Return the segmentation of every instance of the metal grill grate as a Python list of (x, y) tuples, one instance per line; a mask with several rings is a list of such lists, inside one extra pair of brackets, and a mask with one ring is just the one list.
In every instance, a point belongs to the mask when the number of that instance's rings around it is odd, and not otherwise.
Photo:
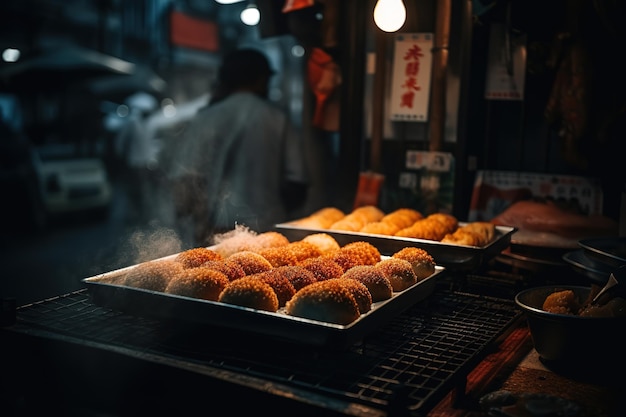
[(388, 410), (398, 400), (414, 413), (419, 413), (434, 405), (453, 388), (463, 382), (468, 372), (488, 353), (489, 347), (510, 328), (520, 315), (511, 300), (457, 291), (442, 284), (429, 299), (412, 307), (382, 328), (348, 349), (339, 351), (315, 349), (281, 342), (279, 350), (276, 341), (256, 341), (252, 346), (249, 339), (236, 335), (220, 338), (205, 336), (211, 332), (174, 327), (170, 324), (116, 312), (92, 304), (85, 289), (18, 308), (16, 331), (35, 329), (54, 336), (80, 340), (157, 356), (175, 366), (182, 361), (208, 370), (217, 369), (280, 384), (295, 389), (380, 410)]

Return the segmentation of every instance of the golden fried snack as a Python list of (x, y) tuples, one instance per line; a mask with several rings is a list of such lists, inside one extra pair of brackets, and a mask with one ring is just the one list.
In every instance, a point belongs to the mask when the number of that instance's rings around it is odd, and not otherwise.
[(478, 221), (469, 223), (462, 227), (462, 229), (474, 232), (481, 236), (481, 241), (479, 246), (483, 246), (488, 244), (494, 239), (496, 231), (495, 225), (490, 222)]
[(284, 266), (278, 267), (273, 269), (272, 272), (284, 276), (292, 284), (296, 291), (298, 291), (306, 286), (318, 281), (317, 280), (316, 276), (309, 270), (299, 265), (293, 266)]
[(564, 290), (562, 291), (556, 291), (547, 296), (542, 306), (542, 309), (550, 313), (563, 314), (577, 314), (581, 306), (579, 301), (572, 290)]
[(351, 323), (360, 317), (359, 308), (355, 299), (351, 292), (336, 280), (326, 280), (311, 284), (298, 291), (285, 306), (285, 312), (289, 315), (320, 321), (344, 325)]
[(340, 250), (340, 252), (353, 254), (359, 261), (359, 265), (374, 265), (381, 260), (381, 255), (379, 251), (375, 246), (368, 242), (362, 241), (357, 241), (346, 244)]
[(257, 273), (264, 272), (272, 268), (271, 263), (261, 255), (255, 252), (249, 251), (241, 251), (231, 255), (226, 259), (239, 264), (247, 275), (251, 275)]
[(333, 207), (325, 207), (302, 219), (294, 221), (293, 224), (303, 227), (319, 229), (328, 229), (331, 225), (344, 217), (345, 213), (337, 208)]
[(364, 225), (359, 231), (363, 233), (377, 234), (389, 236), (393, 236), (401, 228), (394, 223), (390, 222), (379, 221), (377, 222), (371, 222)]
[(368, 289), (372, 297), (372, 301), (375, 302), (382, 301), (391, 298), (393, 290), (391, 283), (382, 270), (378, 269), (373, 265), (358, 265), (351, 268), (342, 275), (342, 278), (354, 279), (365, 285)]
[(221, 293), (218, 299), (219, 302), (272, 312), (277, 312), (279, 305), (278, 297), (270, 285), (254, 276), (250, 275), (230, 282)]
[(297, 260), (297, 262), (301, 262), (308, 258), (320, 256), (322, 253), (319, 248), (309, 241), (305, 241), (301, 240), (301, 241), (292, 242), (284, 248), (290, 252)]
[(164, 291), (166, 293), (213, 301), (217, 301), (220, 294), (230, 281), (226, 275), (209, 267), (198, 267), (185, 269), (173, 277), (172, 277)]
[(213, 269), (226, 275), (230, 282), (246, 275), (245, 271), (239, 263), (228, 259), (224, 260), (214, 261), (209, 261), (200, 266), (205, 267)]
[(269, 261), (272, 266), (275, 267), (286, 265), (295, 265), (298, 263), (298, 259), (294, 253), (290, 249), (285, 246), (280, 247), (270, 247), (257, 250), (255, 252), (262, 256)]
[(198, 247), (190, 249), (180, 252), (174, 259), (175, 261), (180, 262), (183, 268), (192, 268), (197, 267), (208, 261), (217, 260), (222, 260), (223, 256), (217, 252), (212, 250), (205, 247)]
[(397, 209), (386, 215), (381, 219), (382, 222), (391, 224), (396, 226), (399, 230), (410, 226), (418, 220), (422, 219), (423, 215), (419, 211), (407, 208), (401, 208)]
[(143, 263), (135, 266), (126, 273), (124, 278), (123, 285), (133, 287), (154, 291), (163, 292), (167, 286), (171, 278), (183, 270), (182, 264), (173, 260), (155, 260)]
[(268, 271), (252, 275), (252, 276), (257, 278), (270, 285), (276, 294), (280, 307), (284, 306), (287, 301), (292, 298), (296, 291), (293, 285), (287, 277), (279, 272), (276, 272), (276, 268)]
[(483, 239), (481, 235), (470, 230), (466, 230), (462, 228), (458, 228), (454, 233), (449, 233), (445, 235), (441, 242), (461, 245), (476, 246), (482, 246)]
[(362, 216), (365, 220), (366, 223), (372, 222), (379, 221), (385, 216), (384, 212), (375, 206), (371, 205), (365, 205), (367, 206), (362, 206), (354, 209), (349, 215), (356, 216)]
[(354, 297), (358, 307), (361, 314), (363, 314), (371, 310), (372, 302), (372, 298), (369, 290), (366, 285), (354, 279), (344, 278), (336, 278), (340, 283), (344, 287), (350, 291)]
[(334, 237), (326, 233), (317, 233), (308, 235), (301, 240), (313, 244), (320, 250), (321, 254), (329, 253), (340, 249), (340, 246)]
[(329, 257), (320, 256), (320, 257), (309, 258), (300, 263), (301, 266), (311, 272), (315, 277), (317, 281), (321, 281), (340, 277), (344, 273), (344, 269), (339, 264)]
[(344, 272), (353, 267), (361, 264), (360, 256), (357, 252), (343, 251), (340, 250), (327, 255), (323, 255), (323, 257), (327, 257), (336, 263), (342, 268)]
[(409, 262), (413, 268), (418, 281), (419, 281), (433, 274), (436, 269), (436, 264), (432, 256), (424, 249), (415, 247), (405, 247), (392, 255), (392, 258), (403, 259)]
[(395, 236), (440, 241), (448, 232), (445, 225), (440, 221), (436, 219), (428, 217), (417, 221), (412, 225), (407, 228), (402, 229), (395, 234)]
[(346, 231), (350, 231), (357, 232), (368, 222), (365, 216), (361, 214), (348, 214), (343, 218), (332, 224), (329, 228), (331, 230)]
[(402, 291), (417, 283), (417, 277), (411, 263), (404, 259), (390, 257), (382, 260), (375, 266), (382, 271), (390, 281), (394, 292)]
[(433, 213), (426, 217), (430, 220), (435, 220), (441, 222), (445, 229), (446, 233), (451, 233), (455, 231), (458, 227), (458, 219), (452, 215), (444, 213)]
[(273, 231), (268, 231), (258, 234), (252, 241), (253, 246), (252, 248), (253, 250), (257, 249), (268, 248), (282, 247), (288, 245), (290, 242), (286, 236), (279, 232)]

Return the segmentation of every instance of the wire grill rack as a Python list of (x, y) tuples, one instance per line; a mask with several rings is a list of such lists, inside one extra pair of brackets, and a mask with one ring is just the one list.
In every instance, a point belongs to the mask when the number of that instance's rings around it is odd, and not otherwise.
[(102, 348), (133, 352), (133, 356), (158, 357), (160, 363), (176, 367), (185, 364), (208, 375), (218, 371), (223, 378), (244, 376), (260, 386), (279, 384), (282, 392), (308, 392), (312, 398), (325, 398), (318, 402), (322, 412), (333, 400), (342, 403), (341, 409), (347, 410), (346, 404), (358, 404), (357, 410), (369, 410), (390, 416), (399, 406), (409, 415), (421, 415), (443, 398), (451, 389), (463, 385), (467, 375), (521, 316), (511, 299), (481, 295), (457, 289), (442, 283), (428, 299), (415, 305), (353, 346), (339, 350), (314, 348), (270, 340), (256, 340), (251, 344), (250, 339), (238, 334), (214, 333), (130, 315), (100, 307), (92, 303), (86, 289), (20, 307), (17, 311), (17, 322), (9, 330), (20, 333), (37, 333), (42, 336), (92, 344)]

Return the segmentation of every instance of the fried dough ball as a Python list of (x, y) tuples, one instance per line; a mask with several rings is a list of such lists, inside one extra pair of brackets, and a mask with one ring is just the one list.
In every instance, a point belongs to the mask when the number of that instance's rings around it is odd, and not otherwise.
[(363, 216), (367, 222), (373, 222), (380, 221), (384, 217), (385, 213), (377, 207), (372, 205), (365, 205), (367, 206), (362, 206), (354, 209), (350, 214), (355, 215)]
[(271, 285), (251, 275), (229, 282), (221, 293), (218, 298), (218, 302), (272, 312), (277, 312), (279, 305), (278, 298)]
[(288, 245), (290, 242), (288, 238), (280, 232), (272, 231), (269, 231), (258, 234), (253, 240), (253, 249), (270, 248), (282, 247)]
[(364, 284), (368, 289), (372, 297), (372, 301), (375, 302), (382, 301), (391, 298), (393, 290), (391, 283), (382, 270), (378, 269), (373, 265), (359, 265), (351, 268), (342, 275), (342, 278), (350, 279), (354, 279)]
[(247, 251), (253, 249), (255, 246), (254, 242), (257, 236), (256, 232), (250, 230), (246, 228), (242, 227), (218, 236), (214, 239), (218, 242), (214, 247), (214, 250), (221, 255), (224, 259), (235, 253), (243, 251)]
[(458, 219), (454, 216), (450, 214), (444, 213), (434, 213), (426, 217), (429, 219), (438, 221), (443, 224), (445, 228), (447, 233), (451, 233), (455, 231), (458, 227)]
[(392, 258), (395, 258), (407, 260), (411, 265), (416, 276), (418, 282), (434, 273), (436, 269), (436, 264), (433, 257), (424, 249), (415, 247), (405, 247), (392, 255)]
[(478, 246), (484, 246), (491, 242), (494, 239), (496, 230), (495, 228), (495, 224), (489, 222), (481, 221), (472, 222), (465, 225), (460, 229), (473, 232), (479, 235), (481, 239)]
[(167, 293), (208, 300), (216, 302), (220, 294), (230, 281), (226, 275), (209, 267), (200, 266), (198, 267), (185, 269), (173, 277), (171, 279), (164, 292)]
[(285, 312), (289, 315), (325, 322), (346, 325), (358, 319), (360, 315), (359, 308), (355, 299), (350, 290), (345, 287), (337, 280), (326, 280), (317, 282), (307, 286), (300, 290), (286, 303)]
[(309, 258), (300, 263), (301, 266), (311, 272), (315, 277), (317, 281), (321, 281), (334, 278), (339, 278), (344, 273), (344, 269), (336, 262), (330, 258), (322, 256), (321, 257)]
[(366, 285), (354, 279), (344, 278), (336, 278), (340, 283), (351, 292), (354, 297), (360, 312), (362, 314), (366, 313), (371, 310), (372, 302), (372, 298), (371, 294), (369, 290)]
[(308, 258), (320, 256), (322, 254), (318, 247), (310, 242), (301, 240), (291, 243), (285, 247), (297, 260), (297, 262), (301, 262)]
[(407, 227), (411, 225), (424, 217), (422, 213), (414, 209), (408, 208), (399, 208), (384, 216), (380, 221), (386, 222), (390, 222), (395, 224), (401, 228)]
[(217, 252), (212, 250), (205, 247), (197, 247), (195, 248), (189, 249), (179, 253), (174, 259), (176, 261), (181, 263), (184, 268), (192, 268), (197, 267), (203, 264), (208, 261), (218, 260), (222, 260), (223, 256)]
[(410, 262), (404, 259), (390, 257), (382, 260), (375, 266), (379, 269), (382, 270), (391, 283), (394, 292), (402, 291), (417, 283), (417, 277)]
[(286, 265), (294, 265), (298, 263), (298, 259), (294, 253), (290, 249), (285, 246), (281, 247), (273, 247), (260, 249), (255, 252), (267, 259), (273, 267), (276, 267)]
[(155, 260), (143, 263), (137, 265), (128, 271), (125, 276), (123, 285), (155, 291), (163, 292), (167, 286), (171, 278), (183, 270), (182, 264), (173, 260)]
[(294, 286), (287, 277), (279, 272), (276, 272), (276, 268), (268, 271), (252, 275), (252, 277), (256, 277), (271, 286), (277, 297), (279, 303), (279, 307), (283, 307), (288, 300), (292, 298), (296, 291)]
[(417, 221), (412, 225), (406, 228), (400, 230), (394, 235), (398, 237), (406, 237), (420, 239), (434, 240), (439, 241), (449, 232), (445, 224), (435, 218), (430, 218), (428, 217)]
[(382, 235), (392, 236), (401, 229), (396, 224), (389, 222), (379, 221), (377, 222), (371, 222), (364, 225), (360, 230), (361, 233), (379, 234)]
[(328, 229), (332, 224), (341, 219), (345, 216), (345, 213), (337, 208), (333, 207), (325, 207), (315, 212), (309, 216), (295, 221), (294, 222), (297, 226), (318, 229)]
[(278, 267), (273, 269), (272, 272), (284, 276), (293, 286), (296, 291), (298, 291), (306, 286), (318, 281), (315, 276), (310, 270), (309, 270), (299, 265), (295, 265), (293, 266), (284, 266)]
[(441, 241), (443, 243), (447, 243), (460, 245), (477, 246), (483, 246), (483, 240), (482, 236), (475, 232), (470, 230), (466, 230), (462, 228), (458, 228), (454, 233), (449, 233), (445, 235)]
[(226, 260), (214, 261), (209, 261), (200, 266), (213, 269), (226, 275), (230, 282), (246, 275), (245, 271), (240, 264), (236, 262), (231, 260), (225, 259)]
[(343, 246), (340, 250), (340, 252), (354, 254), (359, 260), (359, 264), (364, 265), (374, 265), (381, 260), (381, 255), (379, 251), (375, 246), (368, 242), (362, 241), (354, 241), (356, 242), (351, 242)]
[(353, 267), (362, 264), (359, 256), (356, 252), (352, 251), (344, 251), (340, 250), (333, 253), (322, 256), (328, 258), (335, 262), (342, 268), (344, 272)]
[(265, 272), (273, 267), (269, 261), (259, 254), (251, 251), (243, 251), (232, 254), (225, 259), (238, 263), (242, 268), (247, 275), (251, 275), (256, 273)]
[(367, 219), (363, 215), (358, 215), (348, 214), (343, 218), (332, 224), (329, 228), (331, 230), (346, 231), (350, 231), (357, 232), (367, 223)]
[(576, 315), (582, 306), (572, 290), (564, 290), (562, 291), (556, 291), (547, 296), (542, 306), (542, 309), (550, 313), (563, 314), (571, 314)]
[(317, 233), (308, 235), (301, 240), (307, 242), (308, 242), (316, 246), (320, 250), (321, 254), (325, 254), (333, 252), (340, 249), (340, 246), (334, 237), (326, 233)]

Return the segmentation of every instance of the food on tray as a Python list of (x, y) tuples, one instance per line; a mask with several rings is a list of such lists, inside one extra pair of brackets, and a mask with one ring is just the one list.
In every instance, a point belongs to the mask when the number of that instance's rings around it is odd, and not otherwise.
[(275, 267), (286, 265), (294, 265), (298, 263), (298, 259), (295, 254), (291, 251), (285, 246), (281, 247), (272, 247), (260, 249), (255, 252), (262, 256), (269, 261), (272, 266)]
[(219, 260), (223, 259), (222, 255), (212, 250), (205, 247), (197, 247), (190, 249), (186, 250), (179, 253), (174, 260), (181, 263), (184, 268), (190, 268), (197, 267), (203, 264), (208, 261)]
[(435, 213), (417, 221), (408, 227), (396, 232), (395, 236), (400, 237), (404, 237), (424, 239), (440, 241), (445, 235), (454, 231), (458, 225), (456, 218), (450, 215), (439, 213)]
[(311, 243), (303, 240), (293, 242), (286, 246), (286, 249), (290, 251), (294, 255), (297, 260), (297, 262), (301, 262), (308, 258), (316, 257), (321, 255), (322, 253), (318, 248), (318, 247)]
[(294, 295), (291, 300), (286, 303), (285, 310), (286, 314), (309, 319), (344, 325), (351, 323), (360, 317), (360, 313), (358, 305), (351, 291), (349, 290), (336, 279), (331, 279), (314, 283), (303, 288)]
[(346, 271), (342, 276), (342, 278), (347, 278), (356, 280), (364, 284), (368, 289), (372, 297), (373, 302), (382, 301), (391, 298), (393, 290), (391, 283), (383, 271), (375, 267), (375, 265), (357, 265)]
[(391, 224), (395, 226), (400, 230), (411, 225), (424, 217), (422, 213), (416, 210), (408, 208), (399, 208), (385, 215), (381, 220), (381, 222)]
[(270, 269), (272, 270), (253, 275), (271, 286), (277, 296), (280, 307), (284, 306), (287, 301), (293, 297), (296, 292), (295, 288), (288, 278), (280, 273), (276, 273), (276, 269)]
[(376, 264), (376, 267), (384, 273), (390, 282), (394, 292), (403, 291), (418, 282), (417, 277), (414, 271), (411, 263), (404, 259), (390, 257), (382, 260)]
[(221, 293), (218, 299), (219, 302), (271, 312), (276, 312), (279, 307), (279, 300), (273, 288), (267, 283), (257, 277), (251, 275), (230, 282)]
[(225, 259), (235, 262), (239, 264), (247, 275), (251, 275), (257, 273), (264, 272), (272, 268), (272, 264), (266, 259), (258, 253), (247, 250), (245, 251), (237, 252), (231, 255)]
[(351, 292), (354, 297), (358, 307), (360, 314), (364, 314), (371, 310), (373, 300), (370, 292), (368, 288), (362, 283), (356, 280), (347, 278), (336, 278), (341, 284), (343, 286)]
[(163, 292), (167, 286), (171, 278), (182, 271), (183, 267), (180, 263), (173, 260), (155, 260), (139, 264), (130, 269), (124, 276), (123, 285), (133, 287), (145, 289), (154, 291)]
[(447, 233), (441, 241), (444, 243), (449, 243), (474, 246), (483, 246), (489, 243), (495, 236), (495, 224), (488, 222), (473, 222), (458, 228), (452, 233)]
[(224, 259), (226, 260), (221, 260), (209, 261), (202, 265), (204, 267), (210, 268), (218, 271), (226, 275), (230, 282), (246, 275), (245, 271), (239, 263), (232, 260)]
[(345, 216), (344, 212), (334, 207), (325, 207), (315, 212), (309, 216), (302, 219), (297, 220), (296, 222), (299, 226), (311, 228), (316, 229), (328, 229), (331, 225)]
[(232, 231), (214, 236), (214, 250), (225, 258), (235, 253), (243, 251), (257, 251), (264, 248), (277, 247), (286, 246), (289, 242), (288, 238), (279, 232), (273, 231), (264, 232), (259, 234), (244, 226), (238, 225)]
[(366, 223), (369, 222), (373, 222), (380, 221), (384, 217), (385, 213), (377, 207), (370, 205), (365, 205), (367, 206), (362, 206), (354, 209), (349, 215), (357, 217), (362, 217)]
[(425, 249), (414, 247), (405, 247), (392, 255), (392, 258), (404, 259), (410, 263), (416, 276), (418, 281), (419, 281), (433, 274), (435, 271), (436, 264), (434, 259)]
[(378, 234), (385, 235), (393, 235), (401, 229), (397, 224), (390, 222), (386, 222), (381, 220), (381, 221), (366, 223), (359, 231), (362, 233)]
[(330, 253), (339, 249), (340, 249), (339, 243), (330, 235), (326, 233), (317, 233), (308, 235), (301, 240), (313, 244), (319, 249), (322, 254)]
[(268, 231), (259, 234), (252, 239), (252, 244), (251, 251), (260, 248), (272, 248), (285, 246), (289, 244), (290, 242), (286, 236), (281, 233), (274, 231)]
[(339, 278), (344, 273), (344, 269), (339, 264), (329, 257), (322, 256), (320, 257), (310, 258), (303, 261), (300, 265), (312, 273), (317, 281), (327, 280), (333, 278)]
[(562, 314), (577, 314), (581, 306), (580, 302), (572, 290), (565, 290), (561, 291), (556, 291), (548, 295), (544, 301), (542, 308), (544, 310), (551, 313)]
[(344, 251), (339, 250), (333, 253), (326, 255), (322, 256), (327, 257), (336, 263), (342, 268), (344, 272), (351, 268), (355, 266), (360, 265), (360, 258), (358, 254), (354, 252)]
[(352, 254), (358, 259), (358, 263), (362, 265), (373, 265), (381, 260), (381, 255), (379, 251), (375, 246), (368, 242), (362, 241), (354, 241), (356, 242), (351, 242), (341, 247), (340, 252)]
[(283, 266), (275, 268), (272, 271), (277, 274), (281, 275), (288, 279), (295, 289), (297, 291), (310, 284), (317, 282), (316, 276), (309, 270), (299, 265), (292, 266)]
[(201, 267), (189, 268), (185, 269), (172, 277), (164, 291), (166, 293), (196, 298), (213, 301), (217, 301), (220, 294), (230, 281), (225, 274), (209, 267)]
[(349, 214), (332, 224), (328, 229), (330, 230), (343, 231), (351, 231), (356, 232), (361, 230), (363, 226), (367, 223), (365, 218), (361, 216), (356, 216)]

